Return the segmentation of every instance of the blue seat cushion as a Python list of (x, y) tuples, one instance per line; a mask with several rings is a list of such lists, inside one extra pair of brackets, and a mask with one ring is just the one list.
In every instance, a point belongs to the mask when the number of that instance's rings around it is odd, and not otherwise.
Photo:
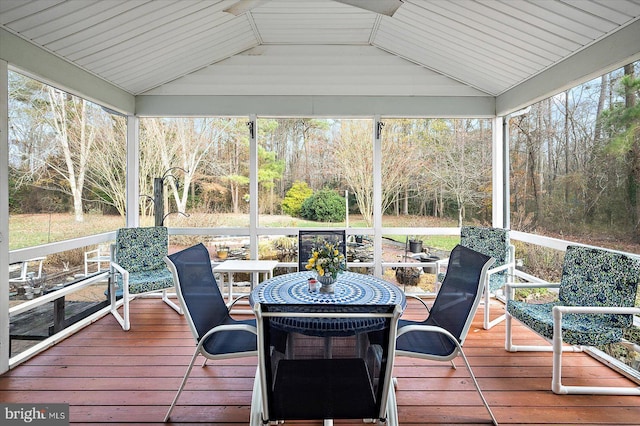
[[(457, 351), (457, 346), (447, 337), (444, 334), (433, 331), (412, 331), (399, 336), (396, 343), (396, 350), (433, 355), (444, 357), (451, 355), (455, 351)], [(398, 330), (410, 325), (429, 325), (429, 324), (407, 320), (400, 320), (398, 323)]]
[[(215, 333), (208, 337), (203, 346), (208, 353), (217, 355), (255, 351), (257, 350), (257, 340), (255, 334), (247, 331), (224, 331)], [(240, 320), (234, 320), (229, 317), (220, 325), (228, 325), (243, 324), (256, 327), (256, 319)]]
[[(166, 268), (162, 269), (147, 270), (135, 272), (130, 272), (129, 277), (129, 294), (139, 294), (154, 291), (163, 290), (169, 288), (174, 287), (173, 277), (170, 271)], [(116, 297), (122, 297), (122, 279), (121, 275), (117, 274), (117, 284)]]
[[(585, 314), (563, 314), (562, 320), (563, 336), (562, 340), (566, 343), (576, 345), (599, 346), (619, 341), (622, 337), (625, 328), (612, 326), (606, 316)], [(553, 323), (552, 310), (554, 306), (562, 304), (557, 302), (538, 304), (509, 300), (507, 306), (507, 312), (530, 328), (548, 339), (553, 339)]]

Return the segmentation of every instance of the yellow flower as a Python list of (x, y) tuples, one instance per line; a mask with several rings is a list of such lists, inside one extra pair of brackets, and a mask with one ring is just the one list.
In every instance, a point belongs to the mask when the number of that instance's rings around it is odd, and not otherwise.
[(316, 271), (319, 276), (325, 276), (330, 275), (335, 278), (339, 272), (346, 271), (345, 257), (335, 245), (326, 242), (313, 250), (304, 269)]

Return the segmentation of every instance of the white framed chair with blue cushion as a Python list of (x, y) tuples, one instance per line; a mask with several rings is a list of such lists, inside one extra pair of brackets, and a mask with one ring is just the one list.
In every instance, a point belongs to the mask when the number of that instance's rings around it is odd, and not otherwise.
[[(111, 312), (125, 331), (130, 330), (130, 303), (136, 296), (148, 293), (157, 292), (162, 292), (162, 300), (178, 313), (182, 314), (181, 308), (169, 298), (167, 290), (174, 287), (173, 277), (163, 261), (168, 252), (168, 231), (166, 227), (135, 227), (117, 229), (116, 240), (111, 249), (111, 277), (109, 281), (109, 292)], [(118, 299), (122, 299), (123, 315), (119, 313)]]
[[(635, 306), (635, 302), (640, 274), (640, 261), (629, 256), (604, 249), (582, 246), (568, 246), (564, 258), (560, 283), (507, 283), (507, 305), (505, 349), (511, 352), (524, 351), (553, 351), (552, 391), (557, 394), (583, 394), (640, 395), (640, 386), (618, 386), (605, 386), (563, 385), (562, 380), (562, 352), (582, 352), (586, 346), (595, 347), (623, 341), (624, 331), (632, 327), (634, 314), (640, 316), (640, 307)], [(539, 304), (511, 299), (512, 290), (519, 288), (537, 288), (541, 287), (559, 289), (557, 301)], [(513, 340), (513, 319), (515, 319), (547, 340), (552, 345), (514, 345)]]

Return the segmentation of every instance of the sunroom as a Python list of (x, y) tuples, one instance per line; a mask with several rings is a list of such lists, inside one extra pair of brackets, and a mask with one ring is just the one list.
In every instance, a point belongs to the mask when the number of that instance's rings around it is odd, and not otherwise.
[[(362, 237), (370, 243), (368, 256), (357, 261), (373, 275), (394, 280), (394, 271), (414, 265), (408, 239), (420, 239), (429, 255), (444, 257), (460, 234), (460, 224), (474, 223), (508, 229), (517, 249), (521, 278), (528, 279), (533, 257), (554, 257), (556, 270), (536, 278), (552, 280), (566, 247), (577, 242), (639, 255), (638, 240), (619, 235), (637, 232), (637, 225), (620, 224), (619, 216), (637, 217), (631, 206), (602, 195), (614, 190), (592, 177), (611, 180), (612, 173), (577, 177), (567, 161), (586, 162), (585, 139), (595, 140), (594, 130), (583, 130), (563, 108), (581, 108), (573, 89), (579, 87), (583, 97), (606, 93), (592, 87), (610, 85), (604, 108), (617, 102), (613, 76), (637, 73), (640, 56), (640, 4), (636, 1), (502, 1), (376, 0), (370, 1), (294, 0), (83, 1), (6, 1), (0, 4), (1, 123), (0, 168), (0, 250), (1, 372), (9, 371), (99, 319), (110, 320), (104, 297), (107, 251), (117, 228), (166, 224), (173, 249), (205, 241), (216, 261), (218, 249), (230, 245), (235, 255), (255, 259), (264, 258), (263, 245), (294, 238), (301, 227), (343, 227), (350, 238)], [(42, 93), (90, 101), (97, 121), (107, 115), (113, 123), (115, 147), (92, 153), (105, 180), (112, 179), (120, 189), (100, 200), (108, 184), (92, 182), (79, 198), (87, 203), (74, 212), (72, 195), (61, 201), (50, 192), (34, 191), (15, 209), (15, 147), (26, 140), (23, 123), (16, 121), (14, 81), (36, 82), (47, 87)], [(329, 185), (344, 201), (344, 218), (325, 224), (282, 213), (282, 201), (297, 180), (318, 191)], [(209, 157), (197, 164), (177, 156), (150, 164), (148, 140), (174, 142), (165, 132), (189, 131), (188, 126), (207, 128), (209, 140), (227, 138), (214, 151), (228, 163), (204, 168), (215, 161), (213, 146), (195, 142), (180, 151), (210, 150)], [(29, 299), (10, 284), (26, 261), (43, 258), (50, 292)], [(71, 310), (76, 295), (91, 290), (90, 311), (35, 332), (27, 326), (35, 312), (52, 314), (51, 306)], [(539, 206), (550, 176), (561, 176), (555, 190), (567, 188), (558, 206)], [(467, 163), (444, 148), (447, 143), (466, 142), (479, 145), (472, 152), (475, 162)], [(363, 191), (338, 158), (371, 169)], [(457, 164), (480, 172), (450, 184), (459, 190), (440, 191)], [(411, 146), (444, 129), (462, 136), (440, 138), (424, 150), (408, 151)], [(409, 181), (388, 191), (394, 172), (417, 166)], [(265, 151), (284, 163), (280, 178), (266, 177), (270, 160)], [(566, 136), (539, 131), (546, 119), (559, 121)], [(57, 203), (67, 206), (71, 232), (55, 220), (60, 216)], [(22, 239), (30, 227), (44, 230), (45, 240)], [(295, 259), (280, 257), (278, 267), (283, 273), (295, 268)], [(161, 209), (154, 205), (154, 179), (161, 179)], [(626, 411), (638, 413), (639, 404), (623, 396)], [(140, 300), (139, 306), (156, 312), (157, 301)], [(573, 222), (581, 214), (594, 218), (581, 228)], [(465, 181), (485, 190), (465, 193)], [(301, 162), (293, 163), (306, 146), (312, 149)], [(597, 195), (570, 196), (579, 188)], [(10, 328), (19, 316), (21, 332)], [(17, 157), (24, 161), (27, 150), (23, 145)], [(503, 336), (502, 327), (486, 332)], [(450, 173), (430, 173), (438, 167)], [(236, 147), (242, 154), (225, 152)]]

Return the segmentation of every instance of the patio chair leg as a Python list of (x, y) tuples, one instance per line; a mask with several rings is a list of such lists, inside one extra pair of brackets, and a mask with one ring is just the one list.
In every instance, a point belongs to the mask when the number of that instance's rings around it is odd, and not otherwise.
[(162, 300), (169, 306), (177, 312), (178, 314), (183, 315), (183, 312), (181, 306), (180, 306), (169, 299), (166, 289), (162, 293)]
[(128, 292), (124, 292), (122, 297), (123, 315), (118, 312), (118, 302), (115, 295), (115, 287), (110, 290), (111, 294), (110, 299), (111, 304), (110, 311), (114, 317), (123, 329), (124, 331), (128, 331), (130, 329), (129, 312), (129, 296)]
[(562, 335), (562, 315), (559, 310), (554, 309), (554, 327), (552, 343), (553, 347), (552, 384), (552, 391), (556, 394), (586, 394), (609, 395), (619, 395), (640, 396), (640, 387), (622, 387), (600, 386), (566, 386), (562, 385), (562, 352), (578, 352), (582, 351), (582, 347), (573, 346), (569, 347), (563, 346)]
[(506, 315), (503, 314), (493, 320), (490, 319), (490, 310), (491, 296), (489, 291), (488, 283), (484, 294), (484, 305), (483, 328), (486, 330), (488, 330), (506, 319)]
[(252, 397), (250, 416), (250, 426), (263, 426), (262, 417), (262, 398), (259, 367), (256, 370), (253, 388)]
[(198, 345), (185, 374), (178, 390), (174, 398), (170, 407), (165, 415), (164, 422), (167, 422), (173, 409), (174, 408), (181, 393), (182, 392), (190, 373), (192, 369), (196, 359), (200, 352), (200, 345)]
[(464, 352), (462, 350), (459, 346), (459, 352), (465, 363), (469, 372), (471, 378), (482, 401), (489, 414), (494, 425), (498, 426), (498, 423), (484, 396), (481, 390), (473, 372)]
[[(395, 386), (391, 386), (390, 385), (388, 394), (386, 410), (387, 417), (386, 426), (398, 426), (399, 424), (397, 408), (397, 402), (395, 392)], [(395, 385), (395, 377), (393, 380)]]

